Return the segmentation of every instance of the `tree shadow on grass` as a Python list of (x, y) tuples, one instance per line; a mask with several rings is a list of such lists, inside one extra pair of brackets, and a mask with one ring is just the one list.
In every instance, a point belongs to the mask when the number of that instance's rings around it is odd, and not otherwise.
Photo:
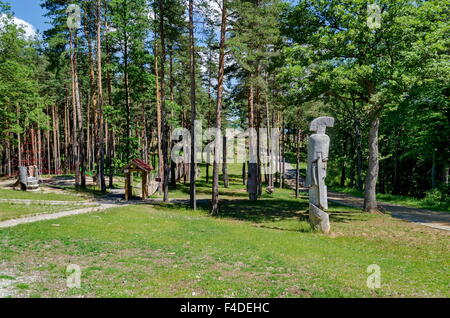
[[(237, 220), (251, 223), (252, 225), (260, 228), (264, 228), (276, 230), (298, 232), (311, 232), (312, 230), (309, 225), (308, 220), (308, 215), (306, 211), (307, 203), (300, 201), (295, 201), (272, 199), (262, 199), (258, 201), (238, 200), (220, 200), (220, 213), (216, 218)], [(189, 200), (175, 200), (167, 204), (160, 202), (155, 202), (151, 205), (164, 209), (177, 210), (189, 210)], [(208, 215), (211, 207), (211, 201), (209, 200), (198, 200), (197, 203), (198, 210)]]
[[(244, 188), (240, 190), (243, 192), (239, 192), (239, 189), (232, 188), (226, 189), (221, 186), (219, 189), (219, 196), (224, 196), (240, 198), (244, 198), (248, 197), (248, 195)], [(196, 181), (196, 194), (204, 194), (211, 195), (211, 183), (207, 183), (204, 181)], [(177, 190), (188, 195), (190, 194), (190, 184), (179, 184), (175, 187), (168, 188), (172, 190)]]
[[(309, 203), (304, 200), (268, 199), (263, 198), (257, 201), (241, 200), (220, 200), (220, 211), (219, 218), (227, 218), (257, 223), (274, 222), (292, 219), (303, 221), (308, 221), (308, 213)], [(328, 212), (330, 216), (330, 221), (335, 222), (340, 222), (363, 221), (368, 220), (371, 216), (364, 213), (352, 211), (336, 211), (330, 210)], [(161, 202), (152, 202), (152, 205), (174, 210), (185, 209), (189, 209), (189, 199), (182, 199), (173, 201), (169, 204), (165, 204)], [(212, 205), (210, 199), (201, 199), (197, 201), (198, 209), (203, 211), (208, 214)]]
[(280, 221), (288, 219), (296, 219), (305, 220), (306, 218), (305, 212), (308, 207), (307, 203), (300, 201), (287, 200), (269, 199), (262, 199), (257, 201), (241, 200), (224, 200), (220, 202), (220, 213), (219, 217), (226, 218), (230, 218), (258, 223)]
[(329, 214), (330, 222), (336, 222), (347, 223), (355, 221), (365, 221), (369, 220), (372, 216), (372, 215), (365, 213), (361, 212), (345, 211), (329, 211)]
[[(288, 231), (296, 231), (309, 232), (309, 205), (307, 192), (301, 191), (300, 199), (294, 199), (294, 193), (286, 199), (285, 194), (280, 193), (279, 198), (275, 195), (264, 194), (258, 201), (250, 201), (247, 199), (248, 195), (243, 188), (241, 193), (236, 188), (232, 188), (227, 192), (221, 191), (219, 196), (223, 197), (228, 196), (232, 199), (221, 199), (219, 205), (220, 212), (217, 218), (238, 220), (253, 223), (254, 226)], [(363, 221), (369, 218), (362, 213), (350, 209), (346, 211), (345, 207), (332, 205), (329, 211), (331, 222), (340, 222), (347, 223), (355, 221)], [(172, 201), (171, 204), (162, 204), (154, 203), (162, 208), (177, 210), (189, 209), (189, 202), (188, 197), (190, 185), (186, 184), (181, 187), (177, 186), (177, 190), (187, 194), (186, 199)], [(202, 199), (197, 201), (198, 209), (208, 215), (211, 207), (211, 199)], [(210, 184), (200, 179), (197, 183), (197, 193), (211, 194)]]
[[(257, 201), (241, 200), (220, 200), (220, 212), (218, 216), (220, 218), (227, 218), (258, 223), (280, 221), (290, 219), (299, 219), (304, 220), (308, 217), (306, 211), (308, 204), (301, 201), (295, 201), (272, 199), (262, 199)], [(175, 200), (169, 203), (155, 202), (150, 203), (154, 206), (172, 210), (189, 209), (189, 200)], [(201, 200), (197, 200), (197, 205), (199, 210), (209, 213), (211, 206), (211, 201), (203, 199)]]

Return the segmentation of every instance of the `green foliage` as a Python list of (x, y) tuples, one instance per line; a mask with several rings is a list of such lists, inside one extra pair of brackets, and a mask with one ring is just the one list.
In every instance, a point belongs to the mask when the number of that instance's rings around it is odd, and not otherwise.
[(442, 186), (439, 188), (435, 188), (430, 190), (426, 192), (423, 201), (426, 205), (433, 206), (435, 207), (449, 210), (450, 204), (450, 188), (447, 184), (446, 186)]
[(32, 127), (44, 127), (48, 117), (44, 114), (43, 109), (48, 105), (48, 101), (42, 93), (42, 87), (39, 82), (43, 76), (41, 65), (45, 63), (45, 59), (40, 56), (32, 39), (28, 39), (25, 35), (25, 31), (20, 27), (14, 24), (11, 16), (6, 15), (1, 18), (0, 41), (0, 128), (4, 135), (1, 137), (12, 140), (12, 133), (21, 133)]
[(329, 130), (333, 141), (331, 152), (332, 181), (342, 186), (347, 185), (361, 189), (366, 165), (368, 124), (375, 116), (381, 116), (380, 139), (380, 175), (377, 189), (382, 193), (393, 193), (421, 197), (431, 186), (432, 162), (435, 157), (434, 175), (440, 181), (448, 164), (448, 137), (450, 133), (448, 122), (449, 96), (448, 91), (450, 74), (448, 49), (449, 42), (448, 11), (449, 1), (422, 1), (415, 3), (408, 1), (381, 0), (376, 2), (381, 7), (381, 23), (379, 28), (369, 28), (367, 1), (357, 0), (334, 1), (314, 0), (302, 0), (297, 5), (289, 7), (284, 11), (281, 28), (282, 34), (289, 39), (282, 51), (284, 64), (278, 77), (287, 93), (284, 100), (286, 105), (303, 105), (306, 101), (317, 100), (324, 102), (323, 113), (336, 117), (336, 127)]
[[(226, 36), (226, 75), (223, 126), (245, 128), (248, 124), (249, 90), (253, 91), (255, 125), (281, 127), (292, 135), (299, 128), (304, 139), (308, 132), (308, 124), (312, 118), (323, 115), (336, 117), (336, 126), (328, 131), (332, 140), (330, 168), (330, 183), (362, 190), (369, 151), (367, 143), (370, 122), (375, 118), (382, 118), (379, 133), (379, 192), (423, 198), (427, 191), (446, 182), (450, 154), (448, 146), (450, 97), (449, 12), (450, 0), (411, 1), (407, 0), (379, 0), (381, 25), (372, 29), (368, 23), (368, 0), (301, 0), (294, 4), (290, 1), (272, 0), (229, 0), (228, 4), (229, 24)], [(100, 11), (104, 113), (108, 131), (108, 141), (114, 140), (107, 166), (121, 167), (132, 157), (150, 157), (156, 154), (156, 86), (155, 67), (157, 54), (160, 76), (164, 70), (166, 92), (164, 121), (172, 129), (179, 126), (190, 127), (189, 109), (190, 105), (189, 50), (185, 3), (180, 0), (164, 0), (162, 13), (158, 1), (136, 0), (102, 0)], [(0, 33), (0, 145), (2, 162), (12, 159), (14, 167), (19, 156), (18, 141), (27, 139), (32, 129), (38, 131), (46, 142), (46, 156), (54, 156), (55, 140), (45, 133), (59, 128), (60, 136), (56, 137), (63, 167), (73, 171), (72, 136), (72, 87), (69, 40), (72, 35), (80, 89), (81, 111), (89, 160), (88, 170), (95, 170), (97, 124), (96, 119), (97, 85), (97, 1), (89, 0), (80, 2), (83, 16), (81, 28), (70, 35), (67, 25), (67, 6), (74, 1), (44, 0), (40, 1), (52, 26), (44, 33), (44, 43), (25, 38), (23, 30), (12, 23), (11, 9), (1, 0), (2, 27)], [(214, 124), (216, 89), (219, 11), (208, 1), (196, 2), (195, 21), (197, 86), (196, 90), (198, 119), (204, 119), (204, 126)], [(166, 55), (162, 57), (160, 22), (162, 14)], [(295, 144), (287, 146), (289, 161), (296, 156)], [(53, 157), (48, 164), (55, 165)]]

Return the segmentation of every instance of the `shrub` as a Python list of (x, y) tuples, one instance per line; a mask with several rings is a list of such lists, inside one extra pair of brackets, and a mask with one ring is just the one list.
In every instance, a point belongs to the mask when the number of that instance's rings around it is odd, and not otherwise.
[(425, 197), (422, 201), (427, 205), (439, 207), (449, 207), (450, 205), (450, 187), (447, 185), (443, 185), (438, 188), (435, 188), (430, 190), (426, 192)]

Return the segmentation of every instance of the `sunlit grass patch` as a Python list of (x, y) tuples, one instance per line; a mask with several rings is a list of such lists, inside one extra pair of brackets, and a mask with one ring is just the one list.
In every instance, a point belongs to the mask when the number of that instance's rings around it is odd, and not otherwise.
[[(24, 204), (8, 203), (0, 202), (0, 221), (5, 221), (7, 220), (42, 214), (47, 214), (65, 211), (74, 210), (81, 207), (74, 205), (56, 205), (34, 204)], [(90, 206), (83, 205), (82, 208), (86, 208)]]
[(60, 201), (81, 201), (85, 199), (74, 192), (56, 193), (48, 192), (41, 189), (40, 190), (31, 192), (27, 191), (21, 191), (9, 189), (0, 189), (0, 199), (14, 199), (33, 200), (37, 200)]

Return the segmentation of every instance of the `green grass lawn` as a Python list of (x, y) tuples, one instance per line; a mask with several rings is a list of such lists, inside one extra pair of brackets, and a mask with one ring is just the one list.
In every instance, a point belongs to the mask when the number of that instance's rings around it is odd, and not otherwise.
[[(238, 175), (234, 170), (232, 189), (222, 190), (221, 217), (209, 216), (209, 201), (201, 200), (198, 212), (189, 211), (184, 205), (158, 203), (115, 208), (102, 213), (94, 213), (29, 224), (0, 230), (0, 273), (7, 268), (10, 281), (16, 288), (16, 296), (42, 297), (311, 297), (449, 297), (450, 257), (448, 245), (448, 233), (395, 219), (387, 215), (371, 215), (344, 206), (330, 205), (332, 233), (328, 235), (312, 232), (307, 222), (307, 197), (295, 199), (291, 190), (278, 190), (272, 195), (265, 194), (258, 202), (249, 202)], [(67, 289), (66, 284), (66, 266), (77, 263), (82, 269), (82, 289)], [(377, 263), (381, 269), (381, 288), (373, 290), (365, 286), (368, 277), (367, 266)], [(186, 186), (179, 186), (170, 194), (186, 199)], [(201, 183), (199, 188), (201, 196), (209, 197), (208, 186)], [(31, 277), (24, 285), (23, 277)]]
[[(6, 203), (0, 202), (0, 221), (2, 221), (29, 216), (40, 214), (45, 214), (77, 209), (77, 206), (73, 205), (72, 206), (68, 205), (59, 206), (45, 205), (28, 205), (22, 204)], [(83, 206), (84, 209), (88, 206)]]
[(80, 201), (84, 198), (75, 193), (67, 191), (64, 193), (52, 193), (46, 192), (42, 190), (32, 192), (26, 191), (21, 191), (9, 189), (0, 189), (0, 199), (14, 199), (37, 200), (60, 201)]
[[(436, 211), (450, 212), (450, 206), (448, 205), (442, 204), (442, 202), (437, 202), (434, 204), (430, 204), (421, 199), (416, 198), (397, 195), (388, 194), (384, 194), (378, 193), (377, 198), (380, 202), (384, 202), (416, 208), (420, 208), (425, 209)], [(346, 188), (338, 187), (334, 187), (329, 191), (333, 191), (345, 193), (358, 197), (364, 197), (364, 193), (355, 189)]]

